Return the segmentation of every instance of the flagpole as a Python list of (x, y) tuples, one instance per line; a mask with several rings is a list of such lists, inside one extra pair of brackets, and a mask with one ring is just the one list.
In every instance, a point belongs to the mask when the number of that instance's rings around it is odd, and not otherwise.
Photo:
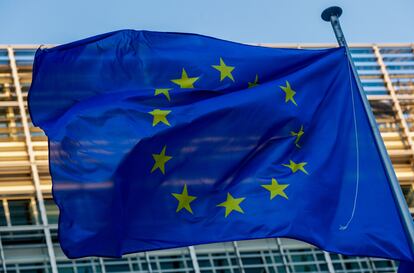
[(414, 254), (414, 227), (413, 220), (409, 211), (391, 162), (378, 128), (367, 97), (363, 89), (362, 84), (352, 59), (349, 48), (339, 22), (339, 18), (342, 13), (342, 9), (336, 6), (332, 6), (324, 10), (321, 15), (323, 20), (331, 23), (334, 32), (339, 46), (344, 47), (346, 51), (346, 54), (356, 80), (359, 94), (362, 99), (364, 108), (368, 116), (369, 122), (375, 137), (376, 144), (380, 152), (383, 164), (384, 164), (390, 185), (391, 190), (398, 207), (399, 212), (408, 238), (412, 253)]

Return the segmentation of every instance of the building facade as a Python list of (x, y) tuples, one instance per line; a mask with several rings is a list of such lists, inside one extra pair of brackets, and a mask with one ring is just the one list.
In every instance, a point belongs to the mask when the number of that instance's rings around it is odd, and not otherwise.
[[(31, 82), (33, 58), (37, 46), (0, 46), (0, 263), (0, 272), (15, 273), (92, 273), (137, 272), (159, 273), (163, 272), (194, 273), (284, 273), (316, 272), (337, 273), (353, 272), (358, 273), (396, 272), (396, 262), (374, 258), (352, 257), (324, 252), (312, 246), (298, 241), (286, 239), (269, 239), (221, 243), (127, 255), (121, 259), (94, 258), (69, 260), (64, 256), (57, 240), (57, 232), (58, 210), (51, 197), (51, 180), (48, 170), (48, 146), (47, 139), (41, 130), (32, 125), (27, 108), (27, 95)], [(414, 214), (414, 194), (413, 190), (414, 174), (414, 44), (362, 44), (351, 46), (351, 52), (366, 93), (368, 97), (403, 191), (410, 209)], [(330, 47), (336, 45), (275, 45), (279, 47), (292, 47), (313, 48)]]

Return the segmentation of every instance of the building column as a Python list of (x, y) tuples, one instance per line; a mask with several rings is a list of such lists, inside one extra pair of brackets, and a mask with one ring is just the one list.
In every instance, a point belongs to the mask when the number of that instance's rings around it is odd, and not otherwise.
[(101, 272), (103, 273), (106, 273), (106, 270), (103, 258), (97, 258), (99, 259), (99, 263), (101, 268)]
[(20, 112), (26, 142), (26, 146), (31, 168), (32, 179), (34, 183), (35, 191), (37, 199), (39, 206), (40, 214), (42, 221), (43, 229), (46, 241), (50, 262), (52, 273), (58, 273), (55, 255), (53, 247), (53, 243), (51, 237), (50, 228), (48, 222), (43, 196), (40, 185), (40, 180), (36, 163), (35, 158), (27, 116), (26, 114), (25, 103), (22, 93), (17, 67), (13, 49), (11, 47), (7, 47), (11, 70)]
[(148, 271), (149, 273), (153, 273), (152, 267), (150, 259), (148, 252), (145, 252), (145, 258), (148, 265)]
[(280, 238), (276, 238), (276, 243), (278, 247), (278, 249), (281, 255), (283, 264), (284, 264), (285, 269), (287, 273), (291, 273), (291, 270), (288, 261), (287, 261), (283, 246)]
[(194, 246), (189, 246), (188, 248), (191, 258), (193, 266), (195, 273), (200, 273), (200, 269), (196, 255), (195, 249)]
[(325, 259), (327, 263), (329, 273), (335, 273), (335, 270), (333, 265), (332, 260), (329, 253), (325, 251), (323, 251)]
[(245, 273), (241, 257), (237, 242), (235, 241), (233, 241), (233, 246), (236, 256), (236, 257), (238, 264), (240, 272), (241, 273)]

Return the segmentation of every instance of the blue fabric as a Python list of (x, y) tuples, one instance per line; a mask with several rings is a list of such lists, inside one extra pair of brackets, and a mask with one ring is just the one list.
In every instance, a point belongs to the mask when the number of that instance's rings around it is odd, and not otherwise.
[[(343, 48), (316, 50), (275, 49), (243, 45), (198, 35), (125, 30), (110, 33), (50, 49), (39, 49), (35, 59), (33, 80), (29, 95), (29, 105), (33, 122), (44, 130), (49, 139), (49, 152), (54, 198), (60, 209), (59, 240), (66, 255), (71, 258), (94, 255), (117, 257), (125, 253), (224, 241), (272, 237), (289, 237), (309, 242), (326, 250), (351, 255), (367, 255), (409, 261), (413, 258), (369, 123)], [(196, 198), (189, 203), (191, 210), (178, 207), (180, 201), (172, 194), (183, 194), (185, 186), (188, 195)], [(171, 80), (182, 78), (183, 67), (189, 78), (198, 78), (191, 88), (183, 88)], [(262, 185), (272, 185), (272, 179), (286, 187), (271, 200), (270, 191)], [(164, 165), (164, 173), (155, 166), (155, 155), (160, 155), (165, 146), (165, 155), (171, 157)], [(166, 117), (168, 124), (161, 121), (154, 125), (153, 109), (171, 111)], [(225, 202), (230, 195), (238, 202), (239, 210), (233, 210), (226, 216)], [(219, 70), (220, 58), (232, 72), (223, 75)], [(169, 89), (170, 101), (165, 94), (155, 95), (155, 89)], [(290, 100), (286, 92), (288, 85), (296, 92)], [(296, 164), (307, 163), (294, 172), (290, 160)], [(304, 133), (299, 139), (296, 134), (302, 129)]]
[(403, 261), (399, 264), (398, 271), (398, 273), (413, 273), (414, 271), (414, 264), (413, 262), (409, 262)]

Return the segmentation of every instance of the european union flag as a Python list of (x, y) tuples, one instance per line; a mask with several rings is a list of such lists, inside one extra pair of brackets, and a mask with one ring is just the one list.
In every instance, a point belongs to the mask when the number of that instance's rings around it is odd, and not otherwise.
[(272, 237), (289, 237), (309, 242), (326, 250), (351, 255), (364, 255), (411, 261), (413, 257), (365, 111), (344, 48), (315, 50), (275, 49), (239, 44), (198, 35), (125, 30), (106, 34), (49, 49), (39, 49), (36, 55), (29, 104), (33, 122), (44, 130), (49, 139), (49, 152), (54, 198), (60, 209), (59, 240), (66, 255), (71, 258), (94, 255), (118, 257), (125, 253), (225, 241)]

